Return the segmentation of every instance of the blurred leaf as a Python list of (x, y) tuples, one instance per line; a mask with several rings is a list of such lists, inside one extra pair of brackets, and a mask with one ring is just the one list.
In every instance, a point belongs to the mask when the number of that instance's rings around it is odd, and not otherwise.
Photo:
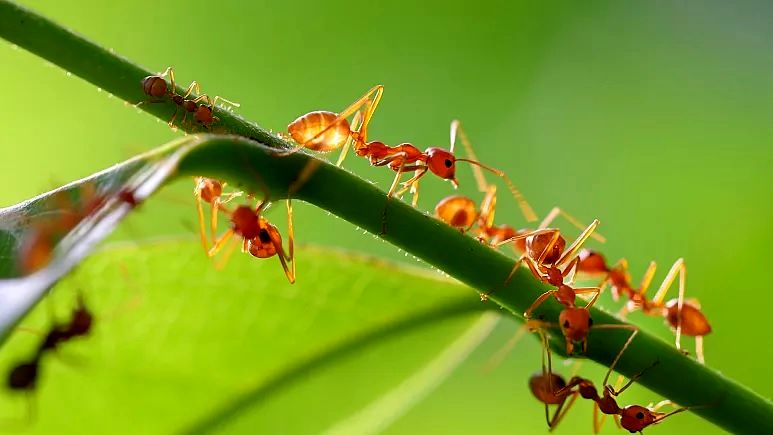
[[(406, 397), (397, 386), (429, 361), (430, 379), (414, 379), (401, 389), (419, 397), (454, 369), (494, 325), (491, 318), (478, 314), (485, 308), (462, 286), (436, 274), (332, 250), (313, 248), (299, 250), (299, 284), (289, 286), (277, 260), (260, 260), (237, 254), (223, 271), (216, 271), (196, 242), (170, 241), (105, 249), (89, 258), (73, 277), (59, 285), (52, 299), (39, 307), (23, 322), (25, 327), (43, 332), (51, 321), (49, 307), (55, 307), (57, 319), (66, 318), (79, 290), (98, 319), (91, 336), (61, 346), (57, 353), (44, 357), (38, 391), (34, 395), (38, 415), (30, 427), (32, 433), (165, 433), (183, 430), (198, 431), (217, 428), (254, 433), (314, 433), (344, 422), (387, 397)], [(19, 331), (10, 338), (0, 359), (3, 374), (42, 339), (36, 335)], [(2, 395), (3, 420), (24, 418), (26, 403), (23, 396)], [(404, 409), (380, 405), (387, 417)]]
[(31, 308), (53, 284), (80, 262), (96, 244), (109, 235), (117, 225), (136, 204), (143, 201), (175, 172), (179, 159), (189, 148), (178, 146), (193, 139), (185, 138), (174, 142), (149, 154), (142, 155), (89, 177), (72, 183), (17, 205), (0, 210), (0, 276), (9, 278), (0, 280), (0, 343), (6, 337), (9, 331)]

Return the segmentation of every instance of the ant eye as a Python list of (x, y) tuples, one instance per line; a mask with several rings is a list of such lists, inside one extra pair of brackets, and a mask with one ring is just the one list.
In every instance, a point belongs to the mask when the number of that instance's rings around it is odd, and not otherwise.
[(563, 324), (564, 329), (565, 328), (569, 328), (570, 324), (568, 320), (565, 320)]
[(642, 419), (644, 418), (644, 414), (643, 412), (639, 412), (636, 414), (636, 418), (641, 420)]
[(271, 240), (270, 236), (267, 230), (265, 229), (261, 229), (259, 234), (259, 238), (261, 242), (266, 243), (270, 242)]
[(451, 168), (453, 163), (450, 159), (446, 159), (444, 162), (444, 163), (447, 168)]
[(594, 319), (590, 318), (588, 320), (588, 325), (590, 328), (593, 324), (593, 320)]

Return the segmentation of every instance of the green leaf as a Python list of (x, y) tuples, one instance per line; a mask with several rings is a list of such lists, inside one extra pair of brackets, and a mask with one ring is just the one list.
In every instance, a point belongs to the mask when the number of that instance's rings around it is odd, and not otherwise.
[[(447, 376), (490, 331), (498, 314), (480, 315), (486, 307), (470, 297), (469, 289), (436, 274), (320, 247), (303, 249), (298, 252), (300, 283), (289, 286), (277, 259), (258, 260), (248, 255), (235, 255), (224, 270), (216, 270), (196, 241), (168, 241), (110, 247), (95, 254), (57, 288), (52, 299), (38, 307), (23, 323), (26, 328), (43, 332), (50, 323), (52, 307), (58, 320), (66, 319), (79, 290), (97, 319), (92, 335), (66, 344), (43, 359), (38, 389), (33, 396), (37, 410), (30, 433), (114, 433), (117, 427), (132, 433), (198, 432), (217, 428), (233, 431), (243, 428), (262, 433), (312, 433), (335, 427), (362, 433), (371, 425), (397, 417)], [(12, 335), (0, 357), (3, 374), (24, 355), (29, 355), (42, 337), (20, 330)], [(1, 419), (24, 420), (27, 405), (24, 395), (0, 395)], [(298, 406), (303, 408), (304, 418), (298, 418)]]

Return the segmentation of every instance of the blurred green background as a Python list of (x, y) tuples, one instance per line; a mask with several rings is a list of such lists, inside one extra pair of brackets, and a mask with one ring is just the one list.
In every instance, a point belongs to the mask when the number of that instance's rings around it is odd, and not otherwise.
[[(699, 298), (715, 329), (706, 340), (707, 363), (769, 398), (773, 392), (764, 320), (769, 308), (758, 297), (768, 291), (763, 274), (773, 245), (773, 54), (773, 5), (768, 2), (538, 2), (270, 2), (138, 1), (118, 3), (80, 0), (71, 2), (27, 1), (21, 2), (154, 71), (173, 65), (180, 83), (198, 80), (205, 92), (241, 102), (237, 112), (269, 129), (282, 130), (298, 115), (315, 109), (341, 110), (377, 82), (385, 85), (385, 94), (369, 130), (371, 136), (392, 144), (409, 141), (421, 147), (447, 144), (450, 120), (462, 120), (481, 160), (508, 172), (540, 215), (558, 204), (584, 221), (600, 218), (600, 231), (610, 240), (603, 248), (609, 259), (628, 257), (636, 281), (650, 259), (662, 265), (657, 280), (677, 257), (684, 256), (689, 267), (688, 296)], [(10, 205), (61, 184), (87, 175), (169, 140), (175, 135), (162, 123), (38, 58), (0, 41), (0, 83), (4, 83), (0, 156), (1, 205)], [(542, 408), (526, 391), (526, 377), (538, 367), (539, 347), (527, 339), (491, 374), (477, 370), (519, 325), (507, 321), (448, 382), (390, 428), (391, 433), (499, 433), (544, 431)], [(336, 246), (415, 264), (396, 249), (313, 207), (298, 203), (295, 220), (298, 242)], [(117, 239), (193, 234), (194, 216), (189, 183), (182, 182), (149, 203), (120, 230)], [(678, 416), (647, 433), (720, 433), (719, 429), (691, 415)], [(350, 155), (344, 166), (387, 189), (392, 175)], [(420, 207), (427, 210), (450, 191), (450, 185), (426, 178)], [(577, 405), (558, 433), (590, 427), (590, 407)], [(497, 220), (520, 225), (524, 223), (514, 202), (502, 196)], [(633, 319), (668, 340), (672, 337), (658, 319)], [(625, 403), (657, 401), (652, 393), (640, 390), (625, 399)], [(469, 172), (461, 169), (462, 193), (475, 193)], [(601, 305), (615, 308), (606, 296)]]

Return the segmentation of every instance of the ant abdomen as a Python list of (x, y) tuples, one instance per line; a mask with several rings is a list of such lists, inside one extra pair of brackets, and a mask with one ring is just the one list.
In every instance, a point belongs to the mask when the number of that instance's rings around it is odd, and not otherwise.
[(314, 151), (325, 152), (331, 151), (341, 147), (349, 137), (351, 132), (349, 122), (345, 119), (341, 119), (333, 125), (338, 116), (336, 113), (325, 111), (314, 111), (301, 116), (288, 125), (288, 131), (294, 141)]
[(531, 376), (529, 380), (529, 387), (533, 395), (541, 402), (550, 405), (556, 405), (561, 404), (565, 400), (566, 394), (555, 394), (566, 386), (566, 381), (560, 375), (553, 373), (547, 374), (542, 372), (538, 372)]
[(553, 264), (559, 260), (566, 246), (566, 242), (563, 236), (559, 235), (549, 252), (545, 253), (549, 246), (554, 236), (554, 232), (548, 232), (527, 237), (525, 246), (528, 253), (529, 257), (537, 259), (543, 257), (542, 263), (548, 265)]
[(146, 95), (157, 98), (163, 97), (167, 92), (167, 84), (165, 80), (161, 77), (157, 75), (146, 76), (143, 82), (143, 91)]
[[(706, 317), (701, 310), (687, 301), (684, 301), (681, 312), (681, 333), (690, 336), (703, 336), (713, 331)], [(666, 319), (670, 326), (675, 329), (679, 326), (679, 314), (678, 299), (672, 299), (666, 303), (664, 310), (666, 311)]]
[(468, 197), (460, 195), (454, 195), (445, 198), (438, 203), (435, 208), (436, 215), (443, 221), (453, 227), (464, 230), (472, 226), (475, 221), (477, 216), (476, 209), (476, 204)]

